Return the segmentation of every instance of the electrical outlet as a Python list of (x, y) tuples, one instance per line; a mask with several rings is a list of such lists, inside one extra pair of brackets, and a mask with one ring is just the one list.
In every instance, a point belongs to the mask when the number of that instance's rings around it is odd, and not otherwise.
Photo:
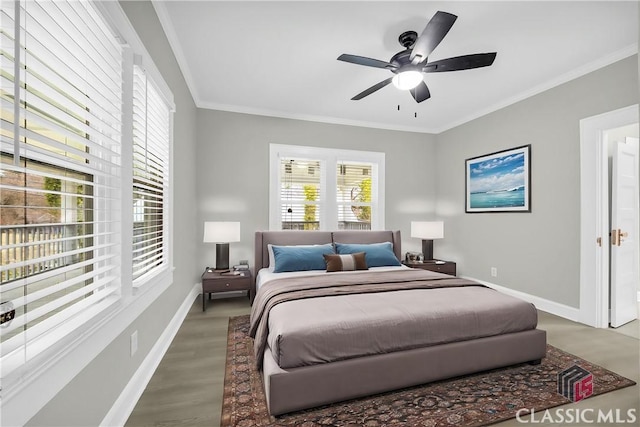
[(497, 277), (498, 273), (497, 272), (497, 268), (495, 267), (491, 267), (491, 276), (493, 277)]
[(130, 339), (130, 356), (132, 357), (134, 356), (138, 349), (138, 331), (136, 330), (131, 334)]

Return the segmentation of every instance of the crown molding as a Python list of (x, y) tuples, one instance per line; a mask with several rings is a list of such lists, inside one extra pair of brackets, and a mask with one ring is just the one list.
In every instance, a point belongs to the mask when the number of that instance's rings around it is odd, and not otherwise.
[(525, 91), (519, 93), (514, 96), (486, 108), (479, 110), (472, 114), (438, 128), (434, 132), (438, 134), (459, 126), (483, 116), (499, 110), (568, 82), (624, 59), (638, 53), (638, 44), (635, 43), (601, 58), (597, 59), (582, 66)]
[(164, 1), (150, 0), (154, 8), (184, 77), (195, 104), (198, 108), (297, 120), (388, 130), (418, 133), (439, 134), (491, 113), (558, 86), (638, 53), (638, 44), (635, 43), (603, 57), (590, 62), (584, 65), (497, 103), (451, 122), (435, 127), (404, 126), (387, 123), (373, 122), (326, 116), (287, 112), (265, 108), (257, 108), (239, 105), (217, 103), (203, 100), (198, 92), (193, 75), (189, 67)]
[(200, 102), (199, 96), (193, 75), (189, 67), (182, 48), (171, 20), (170, 15), (165, 5), (166, 1), (152, 0), (150, 1), (155, 10), (161, 25), (181, 71), (193, 100), (197, 106)]
[(215, 110), (232, 112), (246, 114), (272, 117), (324, 123), (350, 126), (363, 127), (387, 130), (431, 134), (435, 133), (434, 129), (419, 127), (402, 126), (385, 123), (363, 121), (334, 117), (303, 114), (286, 112), (268, 109), (262, 109), (243, 106), (204, 102), (196, 104), (198, 108)]

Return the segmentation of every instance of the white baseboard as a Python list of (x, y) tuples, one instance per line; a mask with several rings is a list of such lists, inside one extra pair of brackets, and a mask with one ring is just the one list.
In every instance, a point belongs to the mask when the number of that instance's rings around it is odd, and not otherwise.
[(183, 302), (171, 320), (146, 357), (114, 403), (113, 405), (100, 424), (101, 427), (107, 427), (123, 426), (129, 417), (135, 406), (165, 354), (178, 331), (195, 300), (201, 292), (201, 283), (196, 283), (188, 294)]
[(580, 311), (578, 308), (572, 307), (522, 292), (470, 277), (464, 277), (464, 278), (475, 281), (508, 295), (516, 297), (535, 305), (537, 309), (577, 322), (580, 322)]

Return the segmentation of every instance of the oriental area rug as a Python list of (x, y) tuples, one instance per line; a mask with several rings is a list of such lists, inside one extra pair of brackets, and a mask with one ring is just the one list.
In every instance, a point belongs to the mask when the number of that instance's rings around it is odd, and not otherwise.
[(592, 375), (592, 396), (635, 385), (635, 382), (549, 345), (546, 356), (540, 365), (523, 364), (404, 389), (273, 417), (268, 414), (261, 376), (255, 369), (252, 341), (248, 336), (249, 316), (232, 317), (229, 322), (227, 356), (221, 422), (221, 427), (288, 426), (310, 427), (315, 426), (420, 426), (429, 427), (452, 426), (479, 426), (488, 425), (514, 418), (519, 414), (524, 416), (530, 410), (539, 413), (547, 409), (572, 402), (573, 396), (566, 397), (558, 392), (558, 376), (577, 366), (579, 373), (571, 372), (573, 378), (583, 376), (580, 372)]

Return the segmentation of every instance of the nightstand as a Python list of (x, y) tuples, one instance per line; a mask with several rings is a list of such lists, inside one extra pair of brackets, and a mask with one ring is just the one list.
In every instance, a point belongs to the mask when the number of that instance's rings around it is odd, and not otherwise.
[(232, 273), (222, 273), (206, 270), (201, 277), (202, 287), (202, 291), (203, 311), (206, 311), (206, 294), (209, 294), (210, 299), (212, 293), (234, 291), (247, 291), (247, 296), (250, 297), (251, 283), (251, 272), (248, 270), (242, 271), (240, 275), (235, 275)]
[(442, 263), (437, 263), (433, 262), (411, 263), (403, 262), (403, 264), (409, 267), (423, 269), (438, 272), (455, 276), (456, 274), (456, 263), (449, 261), (442, 261)]

